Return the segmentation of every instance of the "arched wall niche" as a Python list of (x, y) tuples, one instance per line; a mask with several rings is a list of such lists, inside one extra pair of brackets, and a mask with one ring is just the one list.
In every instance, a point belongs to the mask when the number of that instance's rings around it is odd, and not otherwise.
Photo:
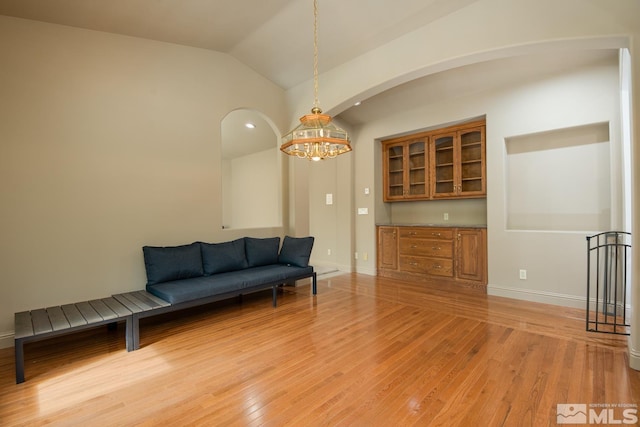
[(281, 158), (279, 148), (279, 136), (275, 126), (267, 116), (253, 109), (243, 108), (231, 111), (222, 119), (221, 127), (222, 229), (242, 229), (282, 227), (282, 197)]

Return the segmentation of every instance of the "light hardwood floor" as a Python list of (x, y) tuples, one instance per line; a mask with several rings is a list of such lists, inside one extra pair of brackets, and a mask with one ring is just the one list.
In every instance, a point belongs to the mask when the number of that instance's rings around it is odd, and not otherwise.
[[(584, 332), (584, 311), (488, 296), (472, 290), (435, 284), (416, 283), (351, 274), (318, 280), (318, 296), (311, 296), (309, 286), (285, 289), (279, 296), (279, 307), (271, 308), (270, 292), (246, 296), (242, 303), (231, 301), (143, 320), (141, 324), (141, 350), (126, 353), (122, 325), (115, 332), (102, 328), (25, 345), (26, 383), (15, 385), (13, 349), (0, 350), (0, 425), (165, 426), (197, 425), (228, 426), (457, 426), (556, 426), (557, 404), (640, 405), (640, 372), (628, 369), (627, 338)], [(612, 408), (614, 418), (623, 420), (621, 409)]]

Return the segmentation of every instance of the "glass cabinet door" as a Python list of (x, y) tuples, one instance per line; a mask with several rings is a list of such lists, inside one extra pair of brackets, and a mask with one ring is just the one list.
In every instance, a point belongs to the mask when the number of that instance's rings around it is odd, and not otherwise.
[(485, 190), (484, 161), (484, 137), (482, 128), (477, 128), (459, 132), (460, 148), (460, 180), (458, 189), (458, 193), (462, 195), (484, 194)]
[(386, 158), (387, 170), (385, 192), (388, 199), (401, 199), (404, 195), (404, 152), (405, 146), (402, 144), (387, 147), (386, 154)]
[(428, 194), (427, 179), (428, 181), (427, 167), (428, 163), (427, 158), (426, 141), (422, 140), (408, 143), (408, 169), (409, 173), (408, 180), (408, 197), (413, 198), (418, 197), (423, 198)]
[(455, 169), (455, 154), (454, 147), (455, 133), (436, 136), (433, 143), (433, 167), (432, 194), (434, 197), (441, 196), (450, 196), (456, 194)]

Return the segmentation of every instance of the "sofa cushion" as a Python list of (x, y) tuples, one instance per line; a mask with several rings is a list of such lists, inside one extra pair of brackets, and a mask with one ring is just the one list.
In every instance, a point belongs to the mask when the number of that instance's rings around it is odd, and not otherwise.
[(245, 254), (245, 239), (241, 238), (233, 241), (218, 243), (201, 243), (202, 258), (204, 274), (208, 276), (214, 274), (238, 270), (246, 268), (248, 265)]
[(306, 237), (296, 238), (288, 236), (285, 236), (278, 258), (278, 263), (300, 267), (308, 267), (310, 256), (314, 241), (314, 237)]
[(257, 238), (245, 237), (245, 248), (248, 267), (252, 267), (273, 264), (278, 264), (278, 253), (280, 242), (280, 237), (264, 238)]
[(191, 244), (171, 247), (162, 247), (144, 246), (143, 251), (148, 284), (154, 284), (169, 281), (197, 277), (203, 275), (203, 271), (201, 251), (199, 243), (195, 242)]
[(177, 304), (193, 300), (212, 297), (219, 295), (222, 296), (226, 295), (230, 297), (241, 293), (242, 286), (242, 281), (238, 280), (237, 272), (228, 272), (214, 275), (166, 282), (146, 286), (147, 291), (160, 298), (172, 304)]

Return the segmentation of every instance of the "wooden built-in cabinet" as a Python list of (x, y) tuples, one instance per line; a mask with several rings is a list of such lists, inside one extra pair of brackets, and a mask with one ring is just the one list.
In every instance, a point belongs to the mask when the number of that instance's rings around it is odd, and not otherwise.
[(422, 226), (378, 226), (378, 274), (385, 277), (406, 278), (415, 278), (476, 285), (486, 285), (487, 281), (486, 228), (464, 227), (457, 228)]
[(409, 140), (396, 143), (386, 144), (384, 152), (384, 168), (386, 172), (383, 176), (385, 192), (385, 200), (400, 200), (423, 199), (429, 195), (429, 163), (428, 140), (424, 138), (413, 138)]
[(416, 200), (467, 198), (486, 197), (485, 132), (485, 122), (482, 120), (452, 127), (439, 129), (382, 141), (383, 153), (383, 198), (385, 202)]

